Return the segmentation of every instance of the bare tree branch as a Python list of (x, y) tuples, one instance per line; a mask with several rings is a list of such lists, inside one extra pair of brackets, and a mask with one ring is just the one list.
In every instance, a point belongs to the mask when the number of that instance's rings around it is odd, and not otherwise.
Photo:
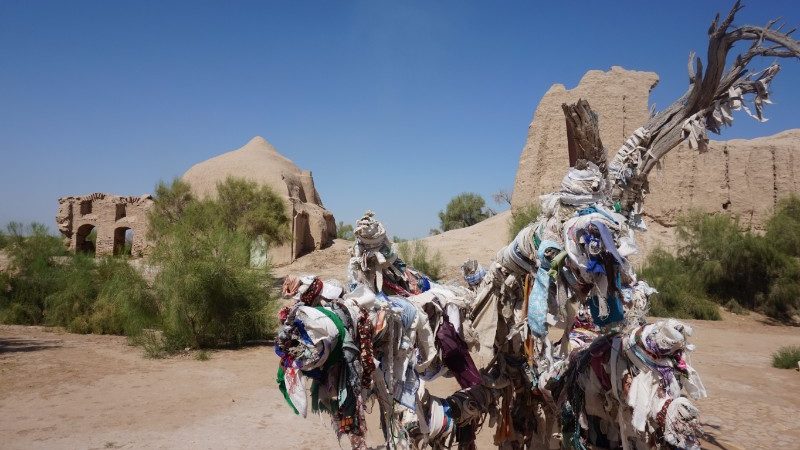
[[(721, 23), (718, 14), (708, 29), (709, 40), (705, 69), (701, 60), (691, 52), (689, 62), (689, 88), (677, 101), (655, 115), (626, 142), (611, 162), (609, 171), (614, 185), (613, 198), (621, 202), (623, 210), (636, 214), (640, 210), (647, 188), (647, 177), (650, 172), (667, 153), (688, 138), (691, 147), (703, 151), (708, 141), (706, 130), (718, 133), (722, 125), (732, 125), (732, 111), (742, 109), (754, 118), (763, 121), (763, 105), (770, 103), (768, 85), (781, 68), (775, 63), (756, 75), (747, 69), (755, 57), (800, 58), (800, 42), (790, 37), (788, 33), (781, 32), (783, 25), (776, 29), (772, 28), (780, 19), (770, 20), (765, 27), (747, 25), (731, 27), (735, 16), (743, 7), (738, 0)], [(734, 44), (744, 41), (753, 41), (747, 51), (737, 56), (729, 69), (725, 70), (729, 53)], [(748, 101), (753, 103), (755, 110), (753, 114), (747, 106)]]
[(499, 191), (495, 192), (492, 196), (494, 202), (501, 205), (506, 204), (509, 206), (511, 206), (512, 195), (510, 191), (506, 189), (500, 189)]

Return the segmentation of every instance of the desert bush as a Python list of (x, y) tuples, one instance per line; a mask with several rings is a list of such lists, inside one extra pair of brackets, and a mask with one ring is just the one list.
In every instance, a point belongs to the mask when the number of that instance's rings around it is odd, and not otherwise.
[(219, 213), (223, 222), (228, 229), (238, 231), (252, 238), (263, 236), (270, 244), (279, 244), (285, 241), (290, 237), (289, 218), (286, 213), (283, 201), (269, 186), (259, 185), (254, 182), (240, 178), (229, 176), (223, 181), (217, 184), (217, 200), (211, 203), (219, 209)]
[(150, 215), (151, 227), (162, 226), (151, 258), (161, 269), (154, 282), (154, 289), (161, 305), (161, 326), (165, 351), (173, 351), (185, 348), (204, 348), (222, 345), (239, 345), (250, 339), (263, 339), (272, 329), (274, 302), (268, 291), (272, 281), (268, 268), (253, 268), (249, 267), (251, 245), (254, 239), (263, 238), (268, 244), (283, 243), (289, 235), (289, 221), (282, 199), (269, 188), (243, 179), (230, 177), (217, 185), (217, 198), (200, 200), (185, 194), (185, 183), (175, 181), (171, 186), (159, 185), (155, 200), (160, 207)]
[(132, 336), (136, 335), (144, 328), (155, 325), (158, 312), (154, 296), (139, 273), (128, 264), (124, 258), (108, 257), (97, 260), (89, 256), (76, 254), (60, 266), (57, 272), (57, 288), (45, 298), (44, 322), (51, 326), (61, 326), (72, 332), (82, 333), (115, 334)]
[[(256, 237), (264, 237), (269, 243), (282, 242), (288, 234), (288, 222), (282, 201), (274, 192), (250, 182), (230, 178), (218, 185), (218, 198), (211, 200), (199, 200), (192, 197), (185, 182), (177, 180), (168, 185), (161, 182), (156, 189), (155, 205), (149, 216), (155, 246), (152, 261), (161, 268), (152, 288), (121, 258), (96, 259), (78, 253), (56, 264), (54, 256), (66, 255), (61, 240), (48, 234), (45, 227), (36, 225), (26, 228), (16, 223), (8, 225), (7, 250), (12, 256), (12, 270), (0, 279), (0, 320), (7, 322), (62, 326), (73, 332), (127, 334), (153, 357), (187, 347), (202, 348), (223, 345), (238, 345), (250, 339), (262, 339), (273, 329), (274, 303), (269, 293), (271, 280), (268, 268), (254, 269), (249, 267), (251, 244)], [(145, 328), (153, 332), (142, 333)]]
[(58, 275), (60, 270), (53, 257), (66, 255), (66, 251), (60, 238), (51, 235), (45, 226), (35, 223), (25, 226), (17, 222), (10, 222), (6, 228), (6, 252), (10, 258), (10, 267), (0, 280), (3, 289), (0, 293), (0, 322), (18, 324), (34, 325), (43, 323), (45, 304), (45, 298), (60, 288)]
[(655, 249), (649, 256), (646, 264), (639, 274), (641, 278), (646, 280), (660, 292), (651, 297), (650, 308), (650, 314), (654, 316), (689, 319), (720, 320), (720, 316), (718, 306), (708, 298), (694, 272), (685, 266), (681, 260), (661, 249)]
[(800, 257), (800, 197), (794, 194), (781, 200), (777, 205), (776, 212), (768, 221), (766, 227), (766, 239), (789, 256)]
[(740, 315), (747, 315), (749, 311), (744, 308), (734, 299), (731, 299), (723, 305), (725, 309), (735, 314)]
[(462, 193), (451, 199), (444, 210), (439, 212), (440, 226), (441, 231), (448, 231), (454, 229), (467, 227), (478, 223), (491, 216), (491, 212), (486, 208), (485, 200), (479, 195), (475, 193)]
[(117, 258), (105, 258), (98, 263), (96, 268), (97, 278), (100, 283), (97, 292), (97, 296), (87, 320), (91, 333), (116, 334), (131, 336), (138, 336), (143, 329), (157, 326), (159, 313), (157, 301), (154, 293), (140, 274), (123, 259)]
[(108, 258), (97, 261), (91, 256), (80, 254), (68, 256), (61, 239), (48, 233), (47, 228), (39, 224), (23, 225), (12, 222), (7, 227), (8, 246), (6, 250), (11, 257), (11, 269), (1, 277), (2, 292), (0, 296), (0, 321), (6, 323), (29, 324), (44, 324), (64, 327), (70, 331), (121, 334), (132, 334), (155, 321), (155, 302), (141, 276), (122, 259)]
[(187, 347), (202, 348), (224, 345), (238, 345), (249, 339), (263, 338), (271, 327), (273, 302), (268, 289), (272, 280), (267, 269), (250, 269), (249, 264), (251, 237), (239, 230), (229, 228), (229, 224), (219, 214), (219, 207), (212, 201), (194, 201), (186, 207), (181, 216), (170, 228), (169, 234), (163, 236), (155, 247), (153, 260), (162, 268), (155, 280), (154, 288), (163, 306), (162, 326), (167, 350), (175, 350)]
[(414, 241), (403, 241), (398, 244), (398, 251), (402, 259), (410, 266), (426, 275), (435, 281), (441, 278), (444, 273), (444, 263), (441, 253), (437, 251), (431, 255), (427, 246), (424, 241), (418, 240)]
[(45, 298), (44, 323), (50, 326), (61, 326), (72, 332), (85, 333), (91, 332), (88, 319), (92, 311), (92, 307), (96, 299), (101, 281), (96, 279), (96, 265), (93, 257), (82, 254), (74, 254), (69, 261), (60, 266), (56, 276), (56, 281), (57, 288)]
[(530, 224), (536, 221), (540, 213), (540, 208), (534, 204), (530, 204), (513, 210), (508, 223), (508, 237), (509, 241), (513, 240), (521, 230)]
[(354, 240), (354, 228), (352, 224), (346, 224), (341, 220), (337, 225), (337, 238), (347, 240)]
[(172, 182), (168, 184), (162, 180), (156, 186), (153, 198), (154, 203), (148, 214), (148, 220), (150, 225), (148, 233), (148, 239), (155, 241), (173, 225), (179, 220), (184, 211), (194, 200), (189, 184), (179, 178), (175, 178)]
[(165, 341), (162, 330), (152, 329), (143, 329), (141, 333), (130, 338), (129, 343), (141, 347), (145, 356), (152, 359), (160, 359), (168, 356)]
[(776, 368), (789, 369), (798, 368), (798, 363), (800, 360), (800, 346), (785, 346), (780, 348), (772, 354), (772, 366)]
[(677, 231), (678, 236), (683, 242), (679, 250), (679, 256), (683, 262), (697, 272), (708, 294), (723, 302), (733, 298), (745, 308), (759, 310), (764, 306), (763, 300), (768, 293), (771, 285), (791, 263), (788, 258), (762, 237), (749, 232), (740, 231), (737, 220), (726, 215), (712, 215), (693, 213), (681, 219)]
[(792, 251), (791, 238), (784, 239), (781, 230), (791, 229), (796, 199), (784, 201), (769, 223), (772, 228), (763, 236), (741, 230), (737, 220), (726, 215), (714, 215), (691, 213), (679, 219), (677, 235), (681, 243), (676, 256), (653, 251), (641, 273), (662, 293), (653, 299), (653, 314), (676, 315), (685, 314), (697, 318), (707, 318), (718, 314), (710, 314), (709, 302), (729, 306), (731, 310), (743, 308), (760, 312), (780, 321), (793, 321), (800, 310), (800, 262), (788, 252)]

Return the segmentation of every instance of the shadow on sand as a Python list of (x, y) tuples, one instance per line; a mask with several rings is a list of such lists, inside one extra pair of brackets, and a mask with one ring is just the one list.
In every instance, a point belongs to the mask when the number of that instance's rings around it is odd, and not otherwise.
[(30, 352), (58, 348), (62, 346), (61, 340), (42, 340), (8, 337), (0, 337), (0, 354), (22, 352)]

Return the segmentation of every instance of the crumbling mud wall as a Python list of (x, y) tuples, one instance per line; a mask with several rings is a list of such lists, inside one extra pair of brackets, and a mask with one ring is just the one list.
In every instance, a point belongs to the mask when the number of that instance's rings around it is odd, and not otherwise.
[(332, 213), (325, 208), (318, 192), (315, 187), (311, 172), (302, 170), (290, 160), (279, 153), (271, 144), (261, 137), (255, 137), (244, 146), (236, 150), (228, 152), (192, 166), (182, 177), (191, 187), (194, 194), (201, 198), (216, 195), (216, 185), (229, 176), (244, 178), (270, 187), (283, 198), (287, 214), (291, 219), (291, 229), (292, 235), (289, 243), (276, 248), (269, 249), (269, 256), (272, 263), (280, 265), (289, 263), (299, 256), (329, 246), (336, 237), (335, 219)]
[(612, 156), (635, 129), (643, 125), (649, 116), (648, 103), (649, 94), (658, 82), (658, 75), (652, 72), (629, 71), (615, 65), (610, 71), (590, 70), (583, 76), (578, 86), (568, 90), (561, 84), (555, 84), (547, 91), (537, 107), (528, 131), (528, 137), (520, 158), (512, 199), (512, 206), (516, 208), (530, 204), (539, 205), (539, 195), (559, 190), (561, 181), (569, 166), (567, 147), (567, 132), (562, 103), (575, 103), (580, 99), (586, 99), (599, 118), (601, 140)]
[[(640, 249), (639, 261), (658, 245), (670, 250), (675, 248), (675, 227), (679, 216), (692, 210), (737, 215), (745, 229), (762, 230), (768, 217), (773, 213), (777, 201), (791, 193), (800, 193), (800, 160), (792, 149), (800, 148), (800, 130), (793, 129), (772, 136), (747, 140), (711, 141), (707, 152), (700, 153), (683, 143), (662, 160), (662, 168), (650, 175), (650, 193), (645, 199), (644, 207), (649, 231), (636, 236)], [(610, 71), (588, 71), (577, 87), (568, 90), (558, 83), (549, 89), (537, 107), (519, 163), (512, 200), (513, 208), (538, 203), (538, 196), (557, 189), (568, 166), (566, 126), (561, 103), (575, 103), (580, 98), (586, 99), (599, 117), (601, 138), (611, 157), (631, 133), (646, 122), (649, 115), (648, 101), (650, 90), (659, 82), (656, 73), (632, 71), (613, 66)], [(741, 116), (739, 120), (751, 120)]]
[[(151, 195), (125, 197), (103, 193), (94, 193), (89, 195), (60, 197), (58, 201), (59, 206), (56, 221), (59, 230), (66, 239), (66, 244), (71, 251), (93, 253), (98, 256), (121, 254), (125, 248), (126, 238), (131, 239), (131, 256), (136, 257), (146, 256), (151, 248), (146, 238), (149, 226), (146, 212), (154, 205)], [(96, 233), (96, 239), (91, 239), (93, 229)]]

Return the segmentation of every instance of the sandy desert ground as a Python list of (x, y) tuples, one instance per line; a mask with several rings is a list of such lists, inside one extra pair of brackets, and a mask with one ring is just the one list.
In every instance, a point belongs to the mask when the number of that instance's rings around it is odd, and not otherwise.
[[(304, 420), (294, 415), (285, 404), (274, 382), (278, 359), (268, 345), (213, 352), (209, 361), (197, 361), (190, 354), (157, 361), (145, 358), (140, 349), (128, 345), (124, 337), (69, 334), (39, 327), (0, 326), (0, 447), (7, 449), (184, 448), (228, 448), (315, 449), (340, 448), (325, 418), (312, 416)], [(767, 325), (759, 315), (727, 316), (720, 322), (689, 321), (695, 328), (694, 342), (699, 346), (693, 358), (711, 396), (699, 402), (710, 448), (800, 448), (800, 372), (770, 368), (770, 353), (780, 346), (790, 344), (800, 345), (800, 329)], [(438, 395), (453, 391), (456, 385), (450, 380), (435, 381), (430, 389)], [(368, 442), (377, 448), (383, 440), (373, 416)], [(492, 429), (484, 429), (479, 435), (479, 448), (491, 448)]]

